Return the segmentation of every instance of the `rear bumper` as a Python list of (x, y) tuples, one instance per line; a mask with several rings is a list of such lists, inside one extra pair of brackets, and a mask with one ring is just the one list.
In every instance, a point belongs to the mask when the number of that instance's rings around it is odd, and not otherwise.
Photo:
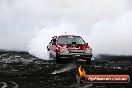
[(83, 59), (91, 59), (93, 55), (92, 53), (58, 53), (57, 56), (59, 58), (70, 58)]

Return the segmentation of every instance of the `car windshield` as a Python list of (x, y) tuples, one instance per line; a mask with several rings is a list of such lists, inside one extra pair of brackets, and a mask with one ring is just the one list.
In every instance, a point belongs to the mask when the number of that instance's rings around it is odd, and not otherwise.
[(58, 39), (58, 44), (71, 44), (75, 43), (76, 44), (84, 44), (84, 40), (79, 36), (60, 36)]

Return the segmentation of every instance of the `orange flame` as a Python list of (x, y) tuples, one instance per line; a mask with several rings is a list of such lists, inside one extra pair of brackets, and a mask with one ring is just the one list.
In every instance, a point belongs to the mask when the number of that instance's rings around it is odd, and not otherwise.
[(80, 76), (84, 76), (86, 73), (84, 69), (83, 70), (82, 66), (79, 66), (79, 67), (78, 71)]

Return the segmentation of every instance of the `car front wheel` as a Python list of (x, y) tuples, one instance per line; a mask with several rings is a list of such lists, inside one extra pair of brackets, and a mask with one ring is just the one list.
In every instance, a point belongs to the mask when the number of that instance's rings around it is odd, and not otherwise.
[(60, 61), (60, 59), (58, 55), (56, 53), (56, 62), (59, 63)]

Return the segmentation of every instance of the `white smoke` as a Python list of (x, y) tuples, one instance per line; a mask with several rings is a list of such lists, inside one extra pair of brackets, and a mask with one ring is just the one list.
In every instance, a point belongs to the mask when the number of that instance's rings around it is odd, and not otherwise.
[(91, 33), (89, 37), (92, 43), (94, 53), (96, 53), (101, 54), (99, 53), (106, 54), (112, 54), (117, 55), (115, 54), (122, 55), (132, 55), (132, 47), (131, 49), (132, 41), (132, 11), (130, 11), (128, 12), (122, 16), (120, 16), (114, 19), (115, 20), (108, 19), (100, 21), (94, 25), (92, 27)]
[(120, 16), (112, 20), (110, 19), (108, 19), (100, 21), (94, 25), (92, 26), (92, 30), (88, 33), (87, 33), (83, 30), (78, 31), (76, 26), (72, 24), (63, 23), (59, 25), (55, 26), (48, 27), (43, 29), (36, 32), (35, 39), (34, 37), (30, 43), (29, 48), (30, 55), (31, 54), (32, 54), (40, 58), (46, 59), (47, 58), (48, 60), (48, 56), (46, 47), (50, 41), (52, 37), (52, 36), (56, 35), (60, 35), (65, 33), (66, 32), (69, 34), (76, 34), (82, 36), (86, 42), (90, 43), (89, 44), (93, 49), (93, 53), (96, 54), (103, 54), (126, 55), (132, 55), (132, 48), (130, 48), (132, 44), (132, 12), (130, 11), (128, 12), (122, 16)]
[(70, 24), (65, 23), (61, 23), (61, 24), (56, 26), (52, 25), (51, 27), (44, 28), (36, 31), (35, 34), (34, 38), (32, 39), (31, 39), (28, 49), (29, 53), (36, 56), (37, 57), (47, 60), (49, 60), (49, 59), (48, 55), (49, 56), (47, 51), (47, 47), (53, 36), (56, 36), (65, 34), (66, 31), (68, 34), (79, 34), (76, 29), (75, 26), (74, 26)]
[(50, 74), (57, 74), (65, 72), (73, 69), (77, 68), (77, 65), (73, 63), (69, 63), (71, 64), (67, 64), (66, 67), (62, 68), (63, 69), (56, 70), (52, 73)]
[(131, 40), (130, 32), (131, 34), (131, 16), (131, 12), (127, 12), (132, 8), (131, 4), (131, 0), (0, 0), (0, 49), (10, 49), (25, 50), (36, 56), (41, 58), (46, 57), (47, 59), (47, 55), (44, 54), (48, 51), (46, 51), (46, 47), (49, 42), (50, 42), (51, 38), (53, 35), (62, 34), (65, 32), (71, 33), (78, 34), (84, 38), (84, 40), (88, 41), (88, 42), (93, 49), (94, 53), (98, 53), (119, 54), (131, 54), (131, 51), (132, 52), (130, 47), (131, 43), (130, 38)]

